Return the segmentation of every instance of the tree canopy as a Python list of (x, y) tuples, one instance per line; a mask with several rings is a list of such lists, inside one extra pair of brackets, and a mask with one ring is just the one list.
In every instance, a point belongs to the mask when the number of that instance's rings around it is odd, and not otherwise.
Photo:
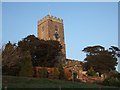
[(19, 64), (20, 62), (21, 57), (22, 55), (21, 54), (23, 53), (21, 53), (19, 48), (14, 44), (13, 44), (9, 41), (5, 46), (5, 48), (2, 52), (2, 72), (3, 74), (12, 75), (17, 75), (20, 68)]
[(62, 55), (61, 51), (62, 47), (60, 43), (58, 41), (50, 40), (46, 41), (42, 40), (40, 40), (36, 37), (34, 35), (30, 35), (28, 36), (21, 41), (18, 42), (18, 47), (20, 47), (22, 51), (29, 51), (31, 55), (33, 64), (33, 66), (41, 66), (54, 67), (54, 65), (56, 65), (59, 61), (57, 57), (58, 56)]
[(117, 51), (120, 50), (116, 47), (115, 49), (112, 45), (111, 49), (106, 49), (102, 46), (98, 45), (94, 46), (90, 46), (83, 49), (82, 51), (86, 53), (86, 58), (84, 60), (84, 65), (83, 66), (85, 70), (88, 70), (92, 67), (95, 71), (100, 73), (104, 73), (108, 72), (112, 70), (115, 70), (115, 66), (117, 65), (117, 58), (118, 54)]
[[(31, 68), (35, 66), (52, 67), (56, 66), (61, 60), (62, 53), (61, 51), (62, 47), (60, 43), (58, 41), (48, 40), (49, 41), (40, 40), (36, 37), (34, 35), (30, 35), (24, 38), (16, 44), (17, 45), (10, 43), (12, 42), (8, 42), (5, 46), (5, 47), (2, 52), (2, 66), (3, 72), (10, 75), (14, 75), (18, 74), (18, 71), (22, 68), (21, 64), (22, 66), (24, 62), (29, 63), (26, 60), (30, 61), (30, 59), (32, 63), (32, 67)], [(29, 51), (29, 55), (27, 54)], [(21, 69), (24, 70), (24, 69), (25, 68)], [(29, 56), (30, 58), (27, 57)], [(23, 66), (26, 67), (28, 66)]]

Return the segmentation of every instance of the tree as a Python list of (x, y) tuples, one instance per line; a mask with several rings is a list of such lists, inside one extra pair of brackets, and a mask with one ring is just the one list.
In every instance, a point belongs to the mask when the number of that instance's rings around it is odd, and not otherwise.
[(19, 48), (14, 44), (13, 44), (9, 41), (5, 46), (5, 47), (2, 51), (2, 74), (5, 75), (3, 74), (8, 75), (18, 75), (19, 73), (20, 66), (19, 65), (21, 53)]
[(60, 55), (62, 47), (60, 43), (58, 41), (50, 40), (48, 41), (40, 40), (36, 37), (34, 35), (30, 35), (28, 36), (22, 40), (23, 41), (18, 42), (18, 48), (19, 46), (22, 50), (23, 51), (29, 51), (32, 58), (32, 60), (33, 66), (37, 66), (48, 67), (54, 67), (59, 61), (57, 57), (58, 56)]
[(29, 53), (30, 52), (24, 52), (24, 57), (22, 61), (21, 59), (21, 68), (19, 74), (19, 76), (28, 77), (33, 77), (34, 71), (33, 73), (33, 69), (31, 57)]
[(115, 57), (120, 57), (120, 49), (118, 47), (112, 46), (110, 46), (112, 47), (108, 49), (112, 51), (110, 52), (114, 53), (112, 55)]
[[(62, 48), (61, 44), (57, 41), (51, 40), (48, 41), (40, 40), (36, 37), (34, 35), (30, 35), (24, 38), (16, 44), (13, 44), (9, 41), (5, 46), (5, 47), (2, 52), (2, 69), (3, 73), (1, 74), (8, 75), (19, 75), (20, 68), (22, 71), (20, 72), (25, 72), (24, 69), (27, 65), (24, 65), (24, 63), (28, 63), (28, 65), (29, 66), (30, 64), (30, 68), (32, 71), (31, 66), (31, 62), (32, 60), (32, 64), (33, 68), (34, 66), (51, 67), (57, 66), (57, 65), (61, 60), (62, 54), (61, 50)], [(29, 55), (28, 53), (29, 51)], [(20, 75), (22, 75), (21, 73)]]
[(82, 51), (86, 53), (86, 58), (84, 60), (84, 65), (83, 66), (85, 70), (89, 70), (92, 66), (95, 71), (101, 73), (99, 74), (103, 73), (106, 73), (112, 70), (115, 70), (115, 66), (117, 65), (117, 61), (116, 52), (114, 52), (109, 49), (105, 50), (106, 49), (102, 46), (98, 46), (100, 45), (96, 46), (92, 46), (84, 48)]

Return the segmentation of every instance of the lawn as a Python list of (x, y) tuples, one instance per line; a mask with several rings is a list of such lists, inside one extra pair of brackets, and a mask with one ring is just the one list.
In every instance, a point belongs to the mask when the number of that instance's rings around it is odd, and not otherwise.
[[(25, 90), (28, 88), (30, 89), (31, 87), (32, 89), (35, 88), (33, 89), (37, 88), (39, 90), (40, 88), (44, 89), (42, 88), (59, 88), (57, 89), (55, 90), (62, 90), (66, 88), (67, 89), (71, 88), (75, 88), (79, 89), (77, 88), (82, 88), (82, 90), (86, 88), (89, 90), (95, 90), (93, 89), (100, 90), (104, 90), (102, 89), (107, 90), (107, 89), (110, 90), (119, 90), (118, 88), (114, 87), (104, 86), (92, 83), (90, 83), (76, 82), (61, 80), (55, 80), (39, 78), (35, 78), (23, 77), (7, 76), (3, 76), (2, 79), (2, 83), (3, 81), (2, 86), (3, 88), (7, 86), (7, 90), (9, 90), (9, 88), (12, 90), (12, 89), (17, 90), (18, 88), (22, 88), (22, 90), (25, 88), (26, 88)], [(90, 88), (92, 89), (89, 89)]]

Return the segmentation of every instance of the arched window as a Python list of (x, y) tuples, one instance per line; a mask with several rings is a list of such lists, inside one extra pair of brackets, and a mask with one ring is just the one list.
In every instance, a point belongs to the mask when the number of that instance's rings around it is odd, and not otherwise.
[(44, 26), (42, 26), (42, 33), (44, 30)]
[(55, 31), (58, 31), (58, 27), (59, 26), (55, 25)]

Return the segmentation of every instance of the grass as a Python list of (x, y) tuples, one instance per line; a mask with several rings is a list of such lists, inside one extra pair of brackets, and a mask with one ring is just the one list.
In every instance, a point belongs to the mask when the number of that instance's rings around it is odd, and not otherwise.
[(90, 83), (76, 82), (61, 80), (54, 80), (42, 78), (38, 78), (22, 77), (9, 76), (5, 76), (1, 77), (4, 79), (2, 80), (3, 86), (2, 84), (3, 88), (6, 86), (9, 88), (61, 88), (56, 90), (61, 90), (63, 88), (100, 88), (99, 90), (101, 90), (101, 88), (107, 90), (105, 89), (108, 88), (110, 90), (110, 88), (114, 88), (114, 90), (116, 89), (116, 87), (112, 87), (99, 85), (94, 83)]

